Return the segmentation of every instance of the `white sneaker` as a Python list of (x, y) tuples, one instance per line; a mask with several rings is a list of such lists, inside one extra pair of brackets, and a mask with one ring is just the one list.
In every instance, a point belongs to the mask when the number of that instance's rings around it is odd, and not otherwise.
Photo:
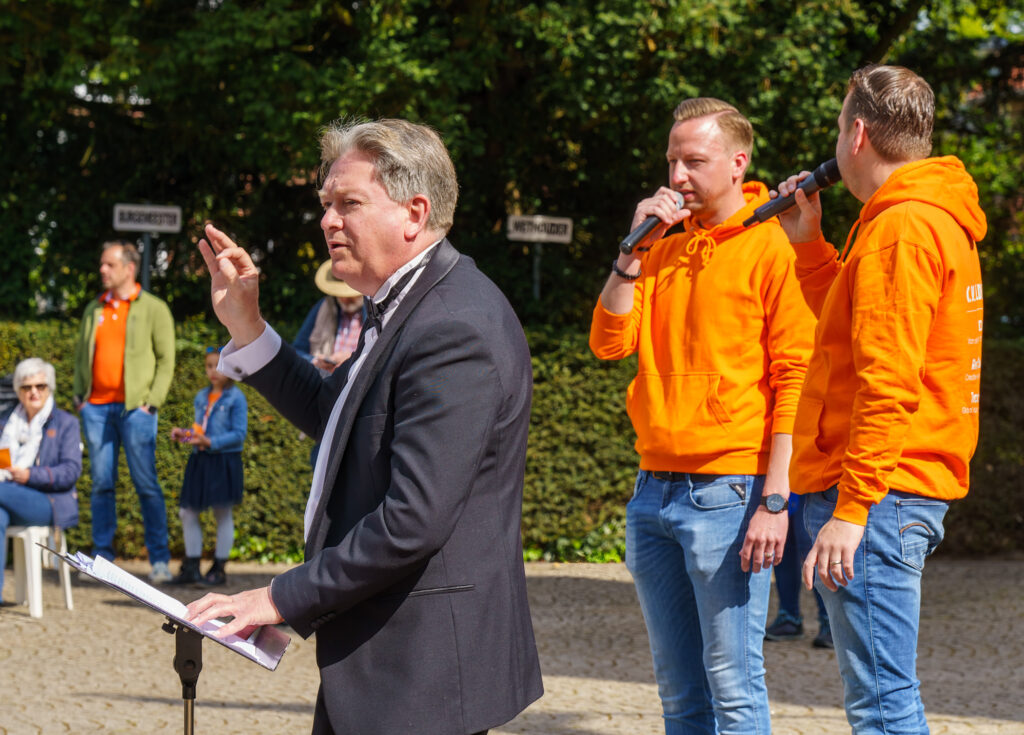
[(163, 584), (169, 582), (174, 577), (171, 573), (167, 562), (157, 562), (152, 565), (152, 569), (149, 575), (149, 580), (155, 584)]

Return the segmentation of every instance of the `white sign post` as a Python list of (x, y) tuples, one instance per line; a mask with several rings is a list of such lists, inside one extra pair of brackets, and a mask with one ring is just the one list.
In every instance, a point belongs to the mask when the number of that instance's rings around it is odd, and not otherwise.
[(540, 266), (544, 242), (567, 244), (572, 242), (573, 222), (571, 218), (534, 215), (530, 216), (518, 215), (509, 215), (507, 222), (507, 235), (509, 240), (529, 242), (533, 243), (533, 295), (535, 300), (540, 300)]
[(176, 233), (182, 230), (182, 207), (142, 204), (116, 203), (113, 212), (113, 226), (115, 231), (124, 232), (143, 232), (144, 245), (140, 281), (143, 289), (149, 291), (149, 280), (152, 248), (151, 233)]

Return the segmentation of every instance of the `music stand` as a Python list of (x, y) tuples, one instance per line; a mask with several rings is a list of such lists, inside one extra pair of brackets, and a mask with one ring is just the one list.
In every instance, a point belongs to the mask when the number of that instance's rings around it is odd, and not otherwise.
[(182, 686), (182, 696), (184, 708), (184, 735), (194, 735), (194, 709), (197, 683), (202, 667), (202, 642), (203, 636), (195, 631), (169, 618), (161, 627), (164, 631), (175, 635), (175, 655), (173, 661), (174, 670), (178, 673)]
[(168, 622), (162, 624), (162, 630), (175, 635), (176, 649), (173, 663), (182, 685), (182, 696), (184, 707), (184, 735), (194, 735), (194, 707), (197, 681), (202, 668), (202, 640), (205, 636), (270, 671), (275, 671), (290, 642), (289, 636), (272, 625), (260, 626), (245, 640), (232, 634), (221, 639), (215, 632), (224, 624), (217, 620), (208, 621), (201, 628), (188, 621), (187, 607), (182, 603), (133, 576), (102, 557), (91, 558), (79, 552), (73, 555), (60, 553), (40, 543), (57, 558), (102, 583), (122, 593), (166, 617)]

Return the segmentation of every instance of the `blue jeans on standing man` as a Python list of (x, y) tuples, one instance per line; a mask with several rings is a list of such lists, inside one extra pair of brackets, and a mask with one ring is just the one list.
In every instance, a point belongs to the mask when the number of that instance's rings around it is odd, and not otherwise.
[(170, 560), (165, 499), (157, 478), (155, 463), (155, 447), (157, 431), (157, 415), (138, 408), (125, 412), (123, 403), (97, 404), (86, 403), (81, 410), (82, 423), (89, 451), (92, 485), (91, 498), (93, 554), (114, 560), (113, 542), (117, 524), (115, 493), (119, 447), (123, 444), (130, 475), (140, 502), (150, 563), (166, 562)]
[(750, 519), (760, 501), (765, 476), (739, 475), (722, 476), (640, 471), (633, 497), (627, 506), (626, 535), (626, 564), (633, 576), (646, 624), (663, 711), (666, 735), (705, 733), (765, 735), (771, 731), (762, 649), (771, 581), (770, 571), (755, 574), (741, 571), (739, 555)]
[[(927, 735), (928, 731), (915, 668), (919, 625), (921, 573), (926, 559), (943, 539), (943, 519), (948, 507), (947, 502), (891, 490), (882, 501), (870, 509), (862, 541), (855, 554), (853, 580), (832, 593), (815, 577), (815, 585), (827, 608), (844, 689), (844, 702), (848, 721), (856, 734)], [(814, 539), (834, 512), (838, 495), (836, 486), (823, 492), (804, 495), (804, 521), (808, 534)]]

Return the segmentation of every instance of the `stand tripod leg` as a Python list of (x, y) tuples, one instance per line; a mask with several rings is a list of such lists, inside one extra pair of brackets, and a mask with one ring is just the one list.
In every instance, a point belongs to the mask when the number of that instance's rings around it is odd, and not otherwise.
[(202, 636), (189, 628), (169, 622), (164, 624), (164, 630), (175, 633), (175, 645), (174, 669), (178, 673), (182, 686), (182, 695), (184, 706), (184, 735), (194, 735), (194, 707), (197, 681), (202, 668)]

